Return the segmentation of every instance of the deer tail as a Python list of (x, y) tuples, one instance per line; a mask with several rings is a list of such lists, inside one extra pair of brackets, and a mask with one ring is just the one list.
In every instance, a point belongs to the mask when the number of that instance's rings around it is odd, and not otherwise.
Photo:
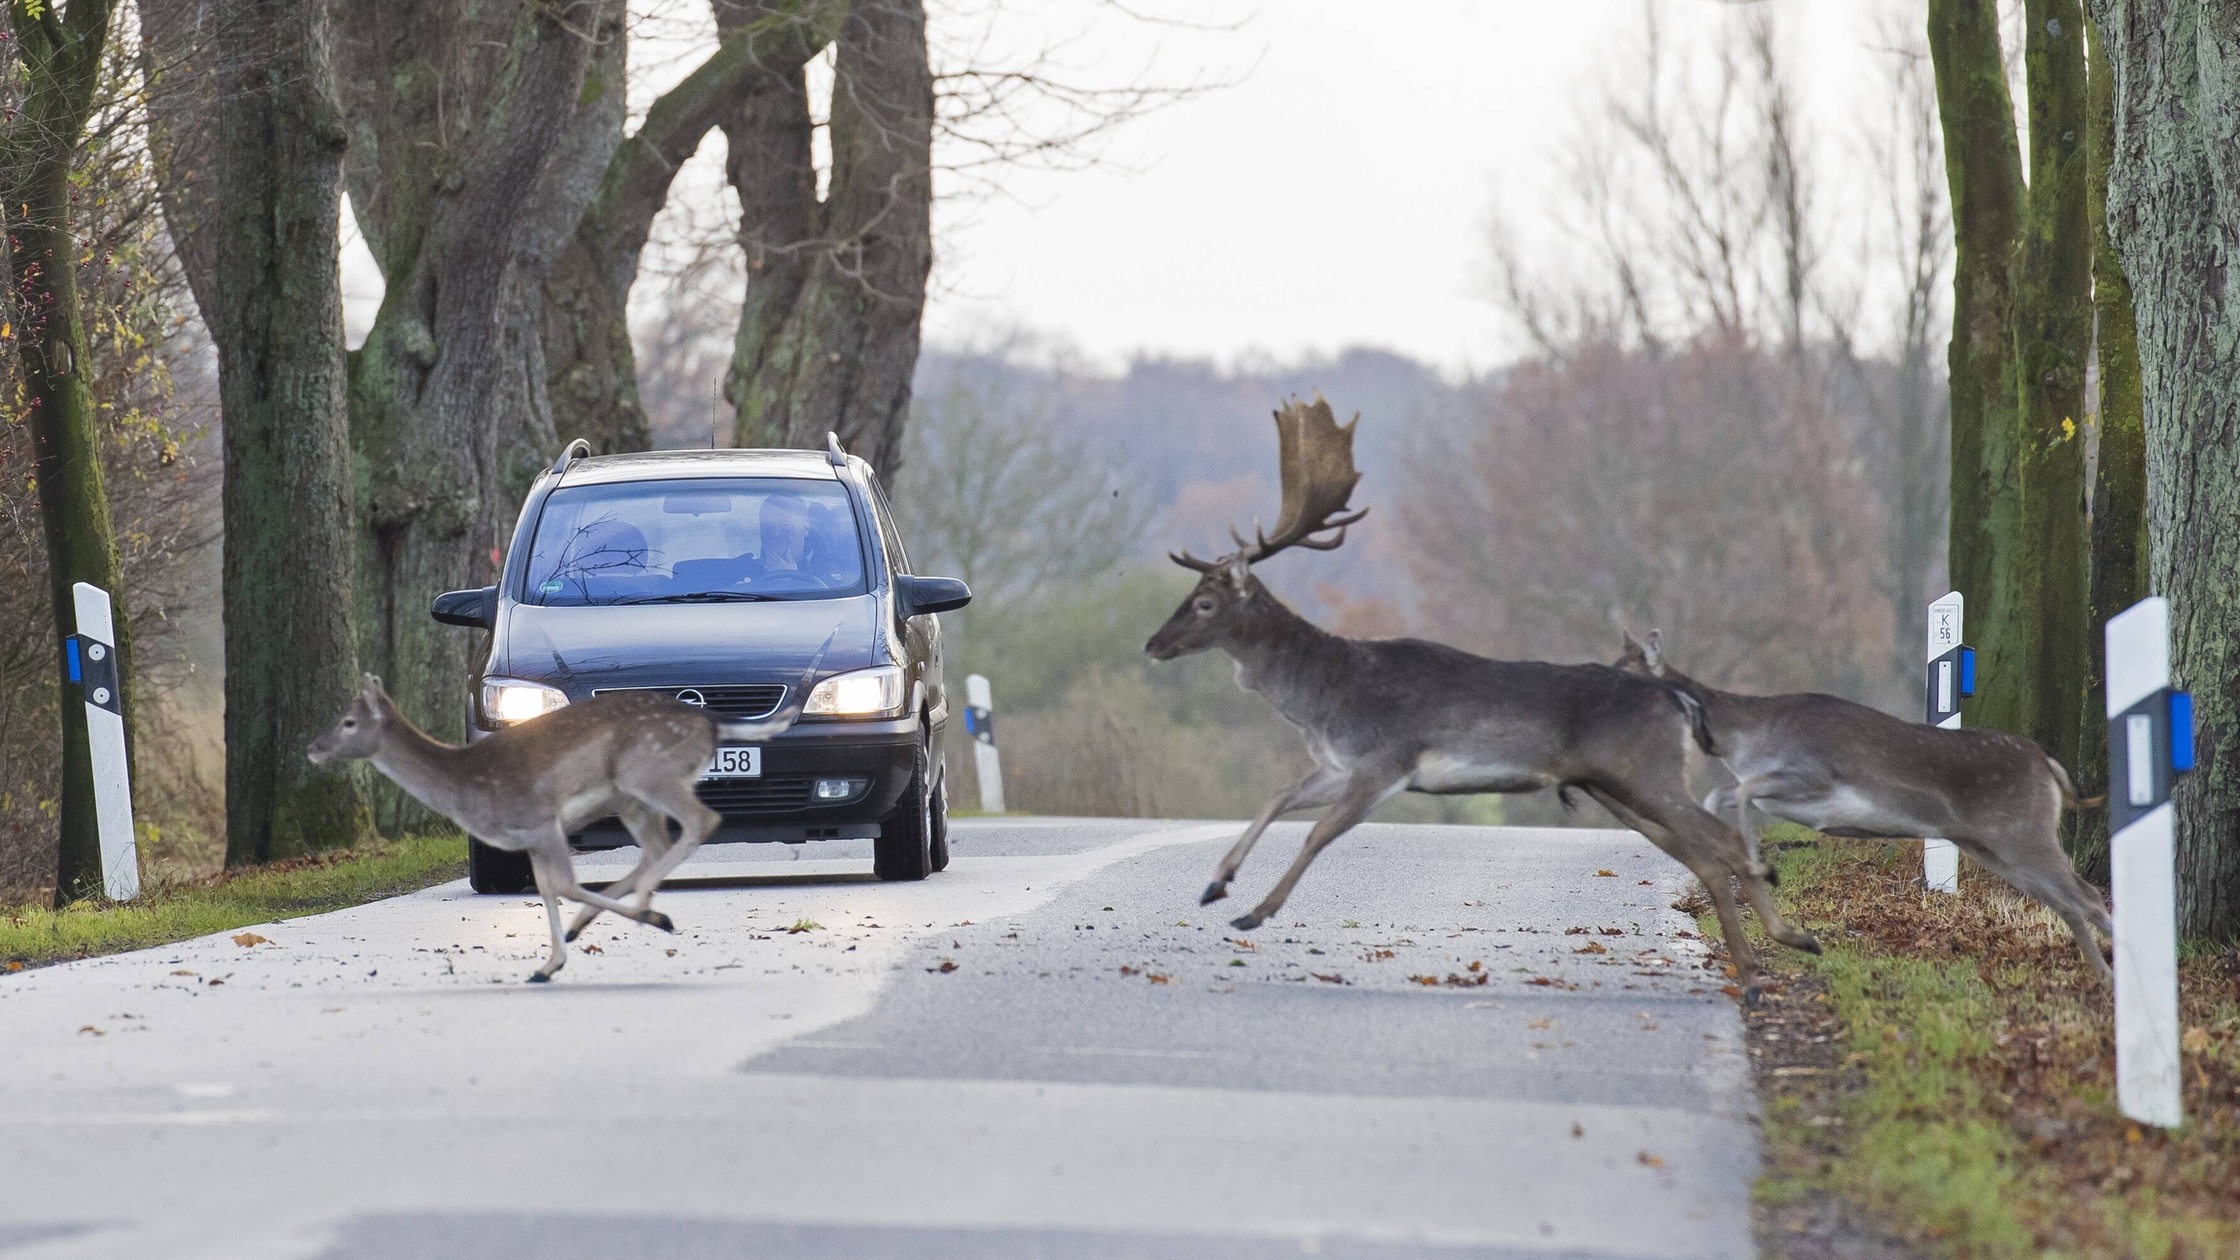
[(1692, 735), (1699, 747), (1708, 755), (1718, 756), (1714, 738), (1708, 724), (1706, 700), (1699, 685), (1692, 680), (1664, 678), (1659, 680), (1687, 720)]
[(2105, 794), (2081, 799), (2076, 793), (2070, 776), (2058, 760), (2048, 755), (2045, 760), (2055, 779), (2065, 806), (2073, 810), (2084, 810), (2101, 806), (2106, 800)]

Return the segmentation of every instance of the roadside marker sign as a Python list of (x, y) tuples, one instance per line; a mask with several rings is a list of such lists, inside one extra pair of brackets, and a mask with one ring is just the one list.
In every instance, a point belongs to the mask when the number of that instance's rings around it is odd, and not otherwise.
[(128, 900), (139, 895), (139, 878), (112, 605), (109, 593), (85, 582), (73, 585), (76, 634), (64, 643), (69, 677), (80, 689), (91, 755), (97, 827), (105, 895), (113, 900)]
[[(1975, 650), (1963, 642), (1964, 599), (1960, 592), (1952, 591), (1932, 603), (1928, 609), (1926, 711), (1926, 722), (1939, 728), (1958, 729), (1961, 725), (1960, 700), (1975, 692)], [(1924, 885), (1932, 891), (1958, 893), (1959, 856), (1957, 847), (1945, 838), (1925, 838), (1923, 842)]]
[(2106, 713), (2108, 724), (2111, 887), (2113, 905), (2118, 1103), (2123, 1115), (2142, 1123), (2171, 1128), (2182, 1124), (2178, 1010), (2174, 809), (2169, 798), (2175, 779), (2193, 768), (2192, 698), (2170, 688), (2169, 603), (2160, 596), (2148, 598), (2109, 620), (2106, 626)]
[(995, 741), (991, 683), (984, 675), (972, 674), (966, 678), (967, 703), (965, 722), (967, 733), (972, 735), (981, 806), (984, 811), (999, 814), (1006, 812), (999, 754)]

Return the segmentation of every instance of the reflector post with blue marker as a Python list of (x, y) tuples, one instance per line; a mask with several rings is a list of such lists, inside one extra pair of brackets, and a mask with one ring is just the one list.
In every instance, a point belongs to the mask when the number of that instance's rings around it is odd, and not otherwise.
[(992, 709), (992, 687), (985, 675), (973, 674), (966, 678), (967, 704), (965, 715), (966, 730), (973, 740), (981, 807), (986, 812), (1000, 814), (1006, 812), (999, 753), (995, 740), (995, 730)]
[(129, 900), (139, 894), (139, 877), (112, 607), (109, 593), (85, 582), (73, 585), (76, 634), (64, 643), (69, 677), (79, 690), (88, 734), (104, 894), (112, 900)]
[[(1927, 662), (1925, 705), (1927, 724), (1955, 730), (1961, 726), (1960, 700), (1974, 694), (1976, 685), (1976, 651), (1963, 642), (1964, 599), (1960, 592), (1952, 591), (1932, 603), (1928, 609)], [(1923, 885), (1934, 892), (1958, 893), (1959, 849), (1947, 839), (1930, 837), (1923, 840)]]
[(2169, 602), (2160, 596), (2148, 598), (2110, 619), (2106, 626), (2106, 709), (2108, 724), (2111, 887), (2113, 905), (2118, 1103), (2123, 1115), (2142, 1123), (2171, 1128), (2182, 1124), (2178, 1001), (2174, 808), (2168, 799), (2176, 779), (2193, 767), (2192, 698), (2170, 687)]

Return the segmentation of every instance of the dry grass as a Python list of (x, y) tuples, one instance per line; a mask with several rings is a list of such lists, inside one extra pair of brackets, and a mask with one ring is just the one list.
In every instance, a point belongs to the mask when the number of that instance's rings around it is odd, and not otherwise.
[(1830, 1199), (1877, 1231), (1932, 1252), (1966, 1256), (2240, 1256), (2240, 950), (2191, 949), (2180, 970), (2187, 1126), (2169, 1134), (2131, 1124), (2115, 1111), (2111, 1002), (2055, 917), (1969, 865), (1960, 897), (1927, 894), (1916, 885), (1919, 846), (1820, 841), (1784, 847), (1781, 901), (1819, 936), (1828, 953), (1814, 960), (1772, 946), (1765, 956), (1775, 989), (1750, 1023), (1767, 1103), (1767, 1175), (1761, 1194), (1774, 1220), (1772, 1255), (1848, 1254), (1813, 1243)]

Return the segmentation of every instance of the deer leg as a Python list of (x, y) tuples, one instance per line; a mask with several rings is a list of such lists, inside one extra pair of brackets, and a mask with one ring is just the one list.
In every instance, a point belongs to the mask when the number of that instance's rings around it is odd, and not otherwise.
[(670, 932), (675, 930), (672, 922), (661, 912), (636, 907), (622, 901), (589, 891), (577, 883), (565, 845), (565, 835), (555, 822), (551, 838), (545, 844), (559, 846), (556, 853), (543, 846), (532, 850), (533, 859), (542, 858), (544, 865), (541, 869), (553, 882), (548, 890), (551, 894), (621, 915), (632, 920)]
[[(700, 802), (689, 781), (678, 790), (655, 788), (638, 793), (638, 798), (652, 814), (656, 825), (664, 834), (666, 849), (640, 878), (637, 893), (639, 910), (648, 910), (653, 895), (664, 879), (696, 850), (721, 822), (721, 814)], [(680, 834), (674, 842), (666, 842), (666, 819), (675, 819)]]
[(566, 964), (565, 938), (562, 933), (558, 901), (560, 882), (549, 870), (549, 858), (533, 848), (530, 852), (532, 872), (545, 908), (552, 940), (551, 950), (545, 964), (532, 974), (528, 983), (545, 983)]
[(1760, 1001), (1754, 955), (1747, 941), (1731, 884), (1733, 874), (1731, 854), (1721, 855), (1729, 837), (1716, 834), (1724, 829), (1717, 819), (1698, 809), (1694, 816), (1713, 825), (1710, 833), (1693, 824), (1683, 824), (1685, 831), (1669, 824), (1652, 804), (1638, 808), (1613, 789), (1581, 783), (1581, 788), (1625, 825), (1638, 832), (1686, 866), (1701, 883), (1715, 908), (1729, 956), (1746, 1004), (1754, 1006)]
[(1732, 789), (1737, 827), (1743, 839), (1749, 869), (1753, 877), (1765, 880), (1769, 883), (1778, 883), (1778, 873), (1762, 860), (1760, 842), (1752, 818), (1751, 799), (1754, 782), (1743, 778)]
[(2112, 923), (2098, 893), (2080, 879), (2052, 837), (2025, 836), (2015, 847), (2024, 851), (2023, 859), (2010, 858), (2007, 846), (1994, 848), (1979, 841), (1965, 845), (1967, 853), (2006, 883), (2052, 910), (2069, 928), (2083, 957), (2107, 983), (2113, 984), (2112, 967), (2091, 930), (2095, 926), (2112, 937)]
[[(669, 848), (666, 823), (660, 814), (634, 798), (626, 797), (618, 804), (618, 815), (638, 845), (641, 855), (631, 872), (601, 891), (619, 890), (625, 898), (636, 894), (641, 910), (650, 903), (651, 890), (658, 885), (658, 879), (648, 880), (647, 875)], [(565, 932), (565, 939), (572, 943), (601, 912), (598, 907), (585, 906)]]
[(1267, 802), (1242, 835), (1220, 862), (1216, 875), (1201, 896), (1200, 904), (1205, 905), (1224, 898), (1243, 861), (1266, 828), (1279, 816), (1292, 810), (1330, 805), (1337, 801), (1347, 782), (1346, 775), (1319, 766)]
[(1316, 821), (1292, 864), (1271, 891), (1254, 910), (1233, 920), (1231, 926), (1241, 930), (1249, 930), (1258, 926), (1278, 912), (1308, 867), (1323, 848), (1356, 825), (1379, 803), (1400, 791), (1408, 781), (1406, 775), (1392, 780), (1368, 776), (1356, 776), (1349, 781), (1331, 808)]

